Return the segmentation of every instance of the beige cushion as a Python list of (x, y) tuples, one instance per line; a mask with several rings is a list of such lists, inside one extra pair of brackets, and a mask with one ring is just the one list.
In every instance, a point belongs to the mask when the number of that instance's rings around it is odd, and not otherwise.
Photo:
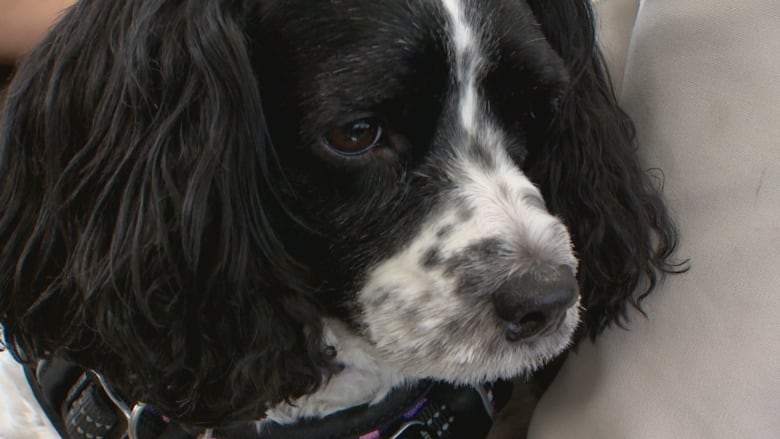
[(613, 83), (618, 94), (621, 90), (625, 65), (632, 33), (640, 4), (640, 0), (594, 0), (597, 10), (598, 40), (610, 64)]
[[(635, 314), (630, 331), (610, 330), (595, 345), (585, 344), (570, 358), (534, 413), (529, 438), (544, 438), (650, 438), (780, 438), (780, 0), (644, 0), (628, 47), (621, 101), (634, 117), (648, 167), (661, 167), (666, 175), (666, 195), (682, 232), (681, 256), (692, 259), (690, 273), (672, 278), (645, 302), (649, 320)], [(620, 0), (601, 0), (599, 7), (632, 9)], [(604, 14), (601, 27), (625, 28), (626, 21), (608, 23)], [(612, 14), (609, 18), (634, 21), (630, 13)], [(628, 33), (605, 35), (630, 41)], [(608, 47), (620, 47), (621, 41), (608, 41)]]

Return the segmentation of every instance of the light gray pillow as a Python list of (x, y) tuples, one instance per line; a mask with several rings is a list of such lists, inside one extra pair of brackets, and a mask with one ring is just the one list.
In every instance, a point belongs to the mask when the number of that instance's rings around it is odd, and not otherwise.
[[(644, 0), (639, 9), (633, 34), (622, 42), (628, 49), (622, 86), (622, 104), (636, 119), (639, 138), (647, 166), (664, 169), (668, 202), (680, 226), (682, 242), (678, 255), (692, 259), (690, 272), (669, 280), (644, 303), (650, 319), (635, 314), (628, 331), (610, 330), (593, 345), (585, 344), (569, 359), (535, 412), (529, 437), (536, 439), (589, 438), (661, 439), (666, 438), (780, 438), (780, 0)], [(625, 12), (602, 16), (632, 21), (630, 1), (600, 0), (600, 8), (622, 8)], [(621, 41), (613, 40), (607, 44), (619, 66)], [(601, 22), (603, 29), (626, 28), (626, 22)]]

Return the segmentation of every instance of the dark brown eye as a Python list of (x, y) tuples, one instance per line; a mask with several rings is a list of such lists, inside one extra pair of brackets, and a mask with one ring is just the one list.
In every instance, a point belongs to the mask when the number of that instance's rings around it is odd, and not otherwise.
[(336, 152), (343, 155), (358, 155), (366, 153), (378, 144), (382, 135), (382, 127), (379, 121), (375, 118), (365, 118), (352, 121), (342, 126), (332, 129), (326, 133), (323, 139), (324, 143), (330, 148)]

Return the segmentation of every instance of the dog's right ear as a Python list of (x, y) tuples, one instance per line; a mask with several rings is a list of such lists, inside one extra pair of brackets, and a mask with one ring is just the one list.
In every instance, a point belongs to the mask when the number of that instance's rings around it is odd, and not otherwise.
[(320, 384), (329, 359), (322, 346), (320, 311), (302, 284), (303, 272), (287, 254), (271, 223), (281, 208), (274, 193), (275, 162), (264, 117), (256, 70), (251, 61), (243, 25), (253, 13), (243, 1), (83, 0), (75, 4), (22, 65), (10, 88), (0, 131), (0, 313), (8, 347), (21, 359), (62, 356), (101, 373), (130, 400), (148, 402), (166, 415), (189, 424), (207, 425), (260, 417), (268, 405), (312, 391)]
[(687, 264), (676, 261), (674, 253), (678, 242), (677, 230), (665, 206), (658, 181), (642, 168), (637, 152), (634, 124), (620, 106), (614, 93), (604, 58), (596, 42), (593, 0), (558, 1), (528, 0), (550, 45), (560, 56), (568, 70), (570, 82), (550, 123), (537, 140), (540, 147), (529, 159), (529, 173), (545, 194), (551, 211), (563, 219), (570, 231), (579, 261), (578, 274), (583, 312), (580, 332), (594, 337), (614, 322), (623, 326), (629, 316), (629, 306), (640, 308), (640, 303), (667, 274), (685, 271)]

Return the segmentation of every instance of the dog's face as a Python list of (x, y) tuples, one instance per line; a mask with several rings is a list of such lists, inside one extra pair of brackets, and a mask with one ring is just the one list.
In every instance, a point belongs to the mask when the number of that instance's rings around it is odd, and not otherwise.
[(544, 196), (522, 171), (530, 149), (543, 147), (533, 136), (546, 128), (567, 85), (567, 69), (543, 35), (529, 6), (520, 1), (495, 1), (487, 7), (460, 0), (411, 3), (406, 1), (369, 2), (350, 0), (339, 2), (288, 2), (269, 9), (259, 42), (277, 41), (282, 44), (259, 44), (257, 65), (276, 67), (260, 77), (271, 137), (298, 200), (290, 205), (307, 223), (327, 236), (325, 248), (316, 249), (305, 239), (299, 258), (310, 252), (318, 255), (309, 265), (323, 265), (322, 281), (340, 293), (341, 310), (389, 361), (397, 363), (406, 374), (469, 382), (514, 376), (535, 367), (565, 347), (577, 322), (576, 261), (566, 227), (545, 209)]
[(385, 362), (406, 376), (439, 378), (458, 383), (513, 377), (536, 367), (568, 346), (583, 306), (580, 328), (593, 335), (622, 315), (640, 281), (652, 288), (659, 272), (674, 270), (668, 261), (677, 239), (656, 189), (637, 163), (631, 122), (616, 104), (594, 37), (590, 0), (551, 2), (546, 0), (318, 1), (81, 0), (73, 7), (21, 67), (9, 90), (0, 136), (0, 313), (8, 346), (23, 357), (63, 356), (101, 373), (131, 400), (146, 402), (182, 422), (204, 425), (258, 418), (273, 404), (313, 392), (339, 365), (323, 338), (322, 318), (339, 318), (370, 342)]

